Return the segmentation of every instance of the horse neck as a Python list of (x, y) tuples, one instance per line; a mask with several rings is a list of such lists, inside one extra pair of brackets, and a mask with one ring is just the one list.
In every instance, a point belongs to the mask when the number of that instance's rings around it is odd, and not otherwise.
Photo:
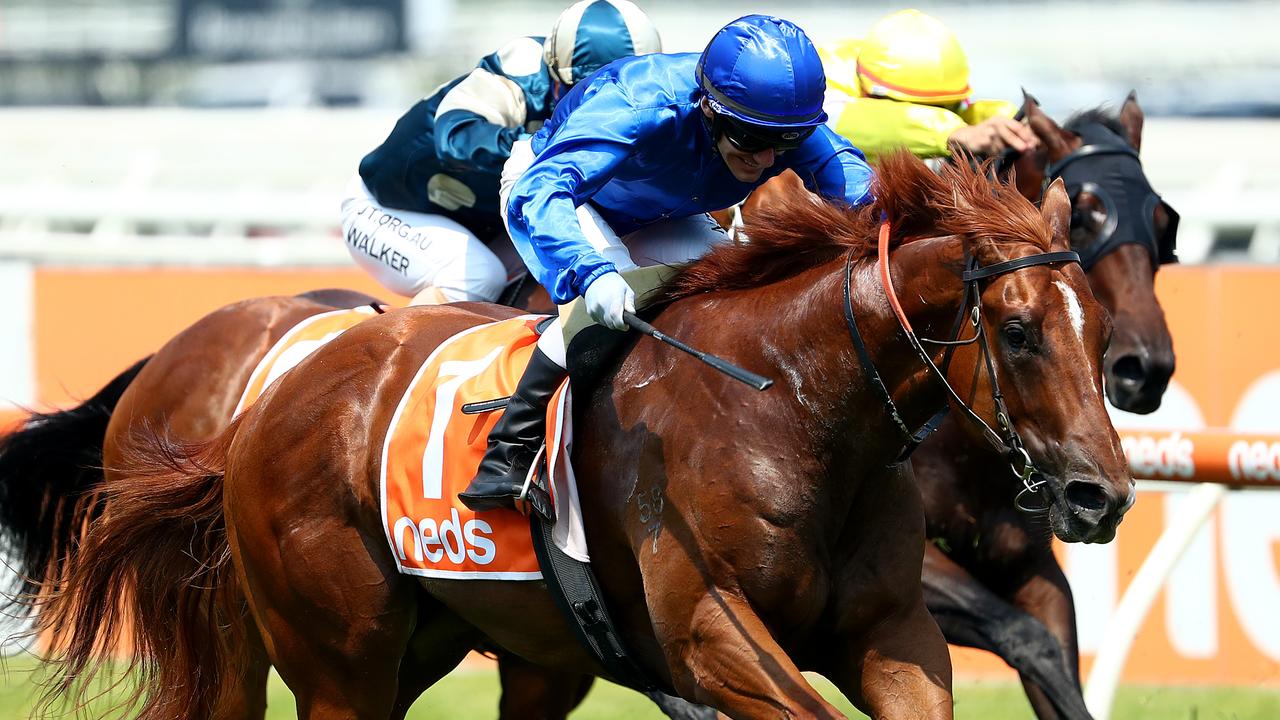
[[(913, 432), (946, 404), (945, 392), (907, 340), (905, 333), (886, 296), (878, 262), (868, 262), (854, 270), (852, 295), (854, 315), (870, 351), (872, 362), (885, 385), (903, 422)], [(948, 338), (964, 298), (964, 287), (958, 276), (964, 260), (963, 240), (955, 235), (908, 242), (890, 255), (890, 268), (895, 294), (917, 337)], [(868, 408), (873, 408), (881, 423), (895, 439), (894, 450), (901, 449), (901, 434), (870, 382), (870, 371), (859, 366), (854, 369), (860, 379), (855, 383), (859, 397), (851, 398), (854, 412), (866, 413)], [(931, 351), (934, 364), (941, 362), (942, 351)]]
[[(890, 461), (901, 447), (901, 437), (858, 359), (843, 312), (844, 257), (758, 291), (737, 293), (716, 299), (716, 311), (726, 316), (759, 318), (762, 322), (738, 324), (747, 333), (740, 342), (755, 345), (763, 363), (785, 393), (796, 399), (792, 421), (811, 427), (810, 436), (837, 456), (849, 457), (848, 448), (874, 448)], [(878, 267), (873, 259), (854, 264), (850, 291), (854, 316), (879, 374), (885, 382), (904, 421), (914, 430), (941, 408), (945, 401), (942, 389), (924, 374), (926, 369), (904, 337), (881, 284)], [(963, 286), (949, 268), (963, 264), (963, 250), (958, 236), (915, 241), (894, 251), (891, 264), (896, 293), (915, 330), (928, 337), (942, 337), (948, 333), (963, 297)], [(764, 318), (778, 319), (764, 329)], [(883, 436), (884, 442), (868, 442)]]

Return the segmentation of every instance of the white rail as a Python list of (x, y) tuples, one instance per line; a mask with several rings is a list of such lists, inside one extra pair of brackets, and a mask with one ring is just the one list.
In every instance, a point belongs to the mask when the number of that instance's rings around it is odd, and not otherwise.
[[(340, 195), (361, 156), (384, 138), (396, 119), (396, 110), (7, 110), (0, 118), (0, 257), (35, 262), (151, 263), (346, 264), (348, 259), (336, 241)], [(1202, 262), (1215, 256), (1214, 240), (1226, 231), (1251, 237), (1245, 249), (1230, 257), (1265, 262), (1280, 260), (1280, 122), (1164, 120), (1148, 120), (1142, 153), (1151, 181), (1183, 214), (1179, 243), (1184, 262)], [(268, 242), (260, 236), (286, 239)]]
[[(1086, 705), (1096, 720), (1109, 720), (1117, 687), (1134, 640), (1164, 584), (1200, 529), (1210, 517), (1228, 491), (1225, 485), (1205, 483), (1194, 487), (1181, 502), (1178, 510), (1136, 574), (1108, 622), (1103, 636), (1106, 640), (1099, 649), (1087, 681), (1084, 696)], [(1142, 489), (1156, 489), (1161, 483), (1141, 483)]]

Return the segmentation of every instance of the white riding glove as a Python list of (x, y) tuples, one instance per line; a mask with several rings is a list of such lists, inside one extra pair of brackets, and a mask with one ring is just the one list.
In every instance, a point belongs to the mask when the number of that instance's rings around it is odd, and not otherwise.
[(596, 322), (612, 329), (622, 331), (627, 329), (623, 319), (623, 310), (635, 313), (635, 293), (618, 272), (610, 272), (596, 278), (586, 289), (584, 300), (588, 314)]

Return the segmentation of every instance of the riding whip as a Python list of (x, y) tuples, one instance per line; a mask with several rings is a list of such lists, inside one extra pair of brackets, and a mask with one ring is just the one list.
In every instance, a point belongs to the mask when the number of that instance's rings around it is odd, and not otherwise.
[(766, 390), (773, 384), (772, 380), (739, 367), (714, 355), (697, 350), (676, 339), (666, 335), (632, 313), (624, 311), (623, 316), (625, 323), (631, 328), (689, 354), (701, 360), (712, 367), (760, 391)]

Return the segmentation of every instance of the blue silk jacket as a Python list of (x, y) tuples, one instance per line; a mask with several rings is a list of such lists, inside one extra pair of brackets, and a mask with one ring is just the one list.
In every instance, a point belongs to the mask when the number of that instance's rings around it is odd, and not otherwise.
[(699, 54), (654, 54), (615, 61), (562, 97), (550, 119), (532, 138), (536, 160), (515, 185), (508, 203), (509, 232), (523, 259), (558, 304), (580, 296), (594, 279), (616, 268), (589, 246), (578, 223), (575, 208), (589, 201), (619, 236), (663, 219), (687, 217), (728, 207), (743, 200), (752, 190), (787, 169), (794, 169), (811, 191), (854, 205), (869, 202), (872, 173), (861, 152), (823, 125), (799, 148), (785, 153), (753, 184), (737, 181), (717, 152), (701, 111), (695, 71)]

